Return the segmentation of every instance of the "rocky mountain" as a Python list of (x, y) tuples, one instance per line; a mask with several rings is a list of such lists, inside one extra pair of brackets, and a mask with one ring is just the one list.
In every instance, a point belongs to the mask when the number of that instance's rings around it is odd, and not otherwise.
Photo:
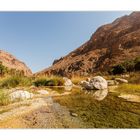
[(113, 66), (120, 63), (124, 62), (126, 60), (134, 59), (139, 56), (140, 56), (140, 12), (134, 12), (129, 15), (126, 15), (117, 19), (111, 23), (103, 26), (99, 27), (89, 40), (80, 47), (75, 50), (67, 55), (67, 56), (63, 57), (58, 60), (55, 60), (52, 66), (36, 74), (55, 74), (64, 76), (79, 75), (83, 75), (90, 74), (98, 72), (107, 71)]
[(3, 65), (10, 69), (15, 69), (21, 71), (23, 71), (26, 76), (28, 76), (32, 75), (32, 73), (30, 69), (22, 62), (20, 61), (12, 55), (2, 50), (0, 50), (0, 63), (1, 61)]

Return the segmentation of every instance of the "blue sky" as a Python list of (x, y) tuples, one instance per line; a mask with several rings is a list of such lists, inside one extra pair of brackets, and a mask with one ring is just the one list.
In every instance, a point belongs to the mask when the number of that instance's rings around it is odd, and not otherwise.
[(22, 61), (23, 61), (31, 68), (34, 73), (48, 67), (52, 64), (53, 60), (65, 55), (77, 48), (90, 38), (93, 33), (95, 32), (98, 27), (104, 24), (109, 23), (121, 16), (131, 13), (131, 12), (124, 11), (122, 12), (43, 12), (45, 13), (39, 12), (0, 12), (0, 49), (8, 52), (12, 54)]

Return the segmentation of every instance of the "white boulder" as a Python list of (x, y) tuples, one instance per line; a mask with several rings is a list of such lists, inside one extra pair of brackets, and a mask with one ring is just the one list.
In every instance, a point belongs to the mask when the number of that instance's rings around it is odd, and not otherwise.
[(86, 89), (91, 90), (97, 89), (100, 90), (107, 89), (108, 88), (108, 84), (106, 80), (102, 77), (101, 76), (97, 76), (92, 78), (91, 77), (90, 81), (81, 81), (81, 85)]
[(12, 92), (10, 95), (11, 100), (13, 101), (18, 99), (23, 100), (33, 98), (33, 93), (31, 93), (27, 91), (22, 90), (19, 90)]

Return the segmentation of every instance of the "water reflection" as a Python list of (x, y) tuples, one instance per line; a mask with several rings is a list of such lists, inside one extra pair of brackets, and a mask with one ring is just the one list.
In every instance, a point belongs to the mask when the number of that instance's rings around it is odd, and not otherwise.
[(73, 86), (66, 86), (64, 87), (65, 91), (71, 91)]
[(89, 94), (93, 95), (94, 99), (100, 101), (102, 101), (108, 94), (108, 89), (103, 89), (105, 90), (96, 90), (98, 91), (92, 90), (87, 90), (86, 89), (85, 94)]

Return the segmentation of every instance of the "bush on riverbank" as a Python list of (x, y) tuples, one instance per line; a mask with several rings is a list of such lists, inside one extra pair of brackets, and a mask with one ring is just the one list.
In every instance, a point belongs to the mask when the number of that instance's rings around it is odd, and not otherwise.
[(116, 75), (117, 74), (122, 74), (127, 72), (131, 72), (140, 71), (140, 57), (135, 58), (137, 59), (131, 60), (127, 60), (124, 62), (119, 64), (112, 67), (110, 71), (109, 69), (109, 73), (112, 74)]
[(32, 79), (27, 77), (21, 76), (9, 76), (0, 80), (0, 87), (3, 88), (14, 88), (18, 86), (30, 86), (32, 84), (31, 80)]
[(37, 86), (35, 87), (44, 86), (63, 86), (64, 85), (64, 81), (62, 77), (52, 76), (50, 77), (41, 77), (36, 79), (33, 83), (33, 85)]

